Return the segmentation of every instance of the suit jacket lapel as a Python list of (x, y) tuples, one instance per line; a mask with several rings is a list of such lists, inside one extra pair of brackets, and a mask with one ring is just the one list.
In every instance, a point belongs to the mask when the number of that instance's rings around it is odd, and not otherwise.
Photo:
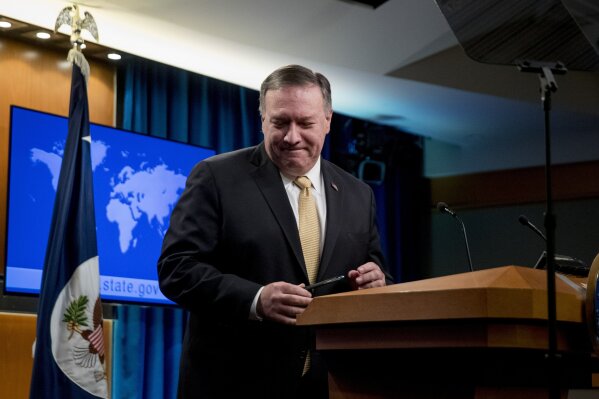
[(257, 185), (269, 206), (274, 216), (284, 233), (285, 237), (289, 243), (297, 260), (305, 275), (307, 280), (307, 275), (303, 257), (297, 224), (291, 208), (287, 194), (282, 184), (279, 172), (275, 165), (269, 159), (264, 149), (263, 143), (256, 148), (251, 160), (256, 167), (250, 174), (254, 179)]
[(343, 221), (343, 217), (347, 217), (348, 215), (344, 216), (343, 205), (343, 196), (342, 187), (338, 186), (339, 182), (335, 171), (325, 160), (321, 160), (321, 169), (325, 188), (327, 208), (327, 214), (326, 229), (324, 245), (318, 274), (320, 279), (324, 274), (330, 263), (333, 251), (340, 231), (340, 227)]

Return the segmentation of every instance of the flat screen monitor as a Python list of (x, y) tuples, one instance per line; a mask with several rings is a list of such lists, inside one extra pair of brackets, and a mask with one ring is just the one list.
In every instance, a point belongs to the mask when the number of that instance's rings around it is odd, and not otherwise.
[[(92, 138), (92, 162), (101, 294), (102, 299), (111, 302), (123, 302), (147, 304), (173, 304), (160, 292), (157, 280), (157, 263), (163, 238), (168, 226), (171, 212), (184, 188), (186, 177), (197, 162), (215, 154), (214, 150), (91, 123), (90, 130)], [(59, 174), (68, 128), (68, 118), (13, 106), (11, 111), (6, 239), (5, 293), (39, 294), (44, 261)]]

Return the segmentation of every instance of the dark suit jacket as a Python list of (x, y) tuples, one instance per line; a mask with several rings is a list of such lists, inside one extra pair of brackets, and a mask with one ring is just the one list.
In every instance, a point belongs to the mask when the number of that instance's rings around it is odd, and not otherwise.
[[(199, 163), (189, 175), (184, 193), (173, 211), (158, 264), (160, 287), (166, 296), (191, 312), (185, 336), (180, 369), (179, 396), (185, 398), (239, 397), (258, 398), (292, 398), (297, 389), (307, 349), (313, 344), (310, 331), (303, 327), (248, 320), (251, 304), (260, 287), (274, 281), (284, 281), (295, 284), (308, 283), (299, 237), (298, 228), (277, 168), (270, 160), (262, 145), (216, 156)], [(369, 260), (383, 266), (379, 238), (375, 223), (375, 203), (371, 189), (365, 184), (329, 162), (321, 160), (321, 168), (326, 191), (327, 217), (325, 241), (317, 281), (343, 274)], [(350, 290), (346, 281), (318, 289), (315, 296)]]

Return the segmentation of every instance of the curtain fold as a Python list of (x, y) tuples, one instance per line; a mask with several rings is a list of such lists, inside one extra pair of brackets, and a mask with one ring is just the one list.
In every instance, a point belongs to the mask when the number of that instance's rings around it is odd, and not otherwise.
[[(122, 64), (117, 73), (117, 125), (122, 128), (177, 141), (213, 148), (220, 153), (258, 144), (262, 139), (258, 92), (253, 90), (150, 61), (134, 58)], [(179, 308), (120, 305), (115, 310), (112, 397), (116, 399), (149, 398), (175, 398), (180, 354), (187, 313)], [(417, 273), (417, 260), (424, 220), (418, 213), (424, 208), (427, 215), (429, 204), (426, 200), (425, 181), (422, 176), (422, 151), (419, 138), (386, 127), (393, 140), (389, 142), (397, 153), (387, 154), (387, 173), (383, 185), (372, 185), (377, 203), (377, 215), (383, 248), (389, 268), (398, 282)], [(355, 174), (356, 164), (348, 161), (354, 155), (350, 149), (355, 141), (354, 126), (366, 123), (335, 113), (322, 155)]]
[(186, 315), (182, 309), (161, 307), (147, 307), (128, 305), (115, 306), (114, 315), (115, 321), (113, 331), (112, 399), (119, 399), (146, 398), (151, 399), (176, 398), (179, 359), (182, 345), (182, 339)]

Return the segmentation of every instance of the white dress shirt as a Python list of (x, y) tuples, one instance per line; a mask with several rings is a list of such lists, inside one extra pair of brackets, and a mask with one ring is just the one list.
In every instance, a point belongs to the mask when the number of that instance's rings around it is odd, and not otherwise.
[[(320, 167), (321, 161), (320, 156), (312, 169), (308, 171), (305, 175), (309, 178), (312, 183), (311, 193), (314, 197), (316, 203), (320, 226), (320, 252), (322, 253), (326, 228), (326, 197), (324, 189), (324, 183)], [(280, 173), (281, 178), (285, 188), (299, 230), (299, 197), (301, 190), (298, 186), (293, 183), (294, 177), (290, 177)], [(249, 318), (252, 320), (261, 320), (257, 313), (257, 303), (260, 295), (264, 287), (261, 287), (254, 299), (251, 306)]]

